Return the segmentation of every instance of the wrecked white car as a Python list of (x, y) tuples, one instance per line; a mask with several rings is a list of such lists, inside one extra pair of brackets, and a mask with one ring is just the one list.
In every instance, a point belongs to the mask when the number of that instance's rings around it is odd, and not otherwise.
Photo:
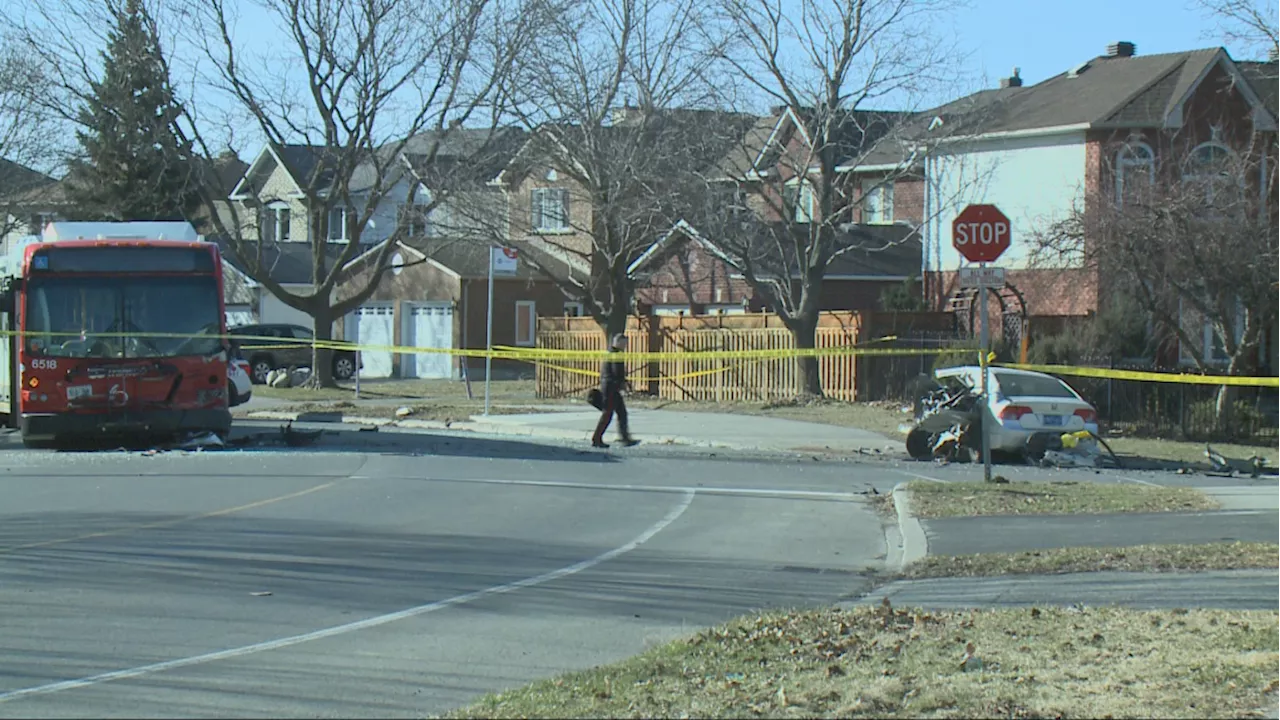
[(914, 458), (981, 459), (981, 437), (979, 433), (979, 413), (986, 411), (992, 452), (1022, 456), (1038, 461), (1049, 451), (1060, 449), (1062, 436), (1078, 433), (1096, 436), (1098, 432), (1098, 416), (1095, 408), (1060, 379), (1042, 373), (995, 367), (988, 368), (989, 397), (985, 407), (981, 400), (981, 368), (973, 365), (935, 370), (936, 383), (921, 396), (915, 406), (916, 425), (908, 433), (906, 442), (908, 453)]

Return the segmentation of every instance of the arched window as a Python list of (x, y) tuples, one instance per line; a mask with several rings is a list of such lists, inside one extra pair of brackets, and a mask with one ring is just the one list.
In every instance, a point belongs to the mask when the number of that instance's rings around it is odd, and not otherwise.
[(1155, 156), (1150, 146), (1140, 141), (1132, 141), (1125, 144), (1117, 153), (1115, 165), (1116, 187), (1116, 204), (1124, 204), (1126, 199), (1136, 200), (1151, 188), (1155, 180)]
[(793, 221), (802, 224), (812, 223), (816, 211), (814, 189), (812, 183), (806, 179), (794, 178), (786, 182), (784, 189), (784, 211), (789, 209), (793, 214)]
[(268, 242), (289, 242), (291, 238), (291, 214), (289, 204), (284, 201), (275, 201), (267, 203), (264, 209), (264, 215), (262, 225), (262, 239)]
[(1209, 204), (1216, 204), (1221, 200), (1229, 200), (1231, 191), (1239, 191), (1239, 184), (1235, 166), (1236, 154), (1216, 140), (1197, 145), (1189, 154), (1184, 164), (1183, 175), (1184, 182), (1196, 183), (1204, 188)]

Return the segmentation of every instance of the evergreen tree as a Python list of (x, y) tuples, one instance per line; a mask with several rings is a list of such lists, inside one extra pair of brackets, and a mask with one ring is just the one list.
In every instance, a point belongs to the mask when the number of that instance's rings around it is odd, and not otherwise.
[(68, 184), (76, 219), (121, 221), (144, 220), (182, 220), (189, 217), (197, 202), (190, 187), (193, 165), (190, 144), (179, 141), (170, 127), (177, 114), (161, 52), (149, 15), (140, 0), (127, 0), (125, 7), (117, 12), (117, 25), (109, 34), (101, 80), (91, 85), (92, 94), (78, 116), (84, 130), (76, 132), (84, 157), (71, 165), (72, 181)]

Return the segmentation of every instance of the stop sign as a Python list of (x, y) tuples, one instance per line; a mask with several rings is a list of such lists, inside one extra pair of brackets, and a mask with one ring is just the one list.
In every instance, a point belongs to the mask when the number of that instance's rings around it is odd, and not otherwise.
[(966, 259), (971, 262), (992, 262), (999, 258), (1010, 246), (1010, 221), (996, 206), (987, 204), (974, 204), (966, 207), (953, 222), (953, 246)]

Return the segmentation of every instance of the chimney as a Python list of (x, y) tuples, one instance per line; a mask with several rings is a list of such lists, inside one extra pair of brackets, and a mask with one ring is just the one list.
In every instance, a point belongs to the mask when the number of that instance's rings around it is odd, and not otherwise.
[(1107, 46), (1106, 56), (1114, 58), (1121, 57), (1133, 57), (1137, 51), (1134, 43), (1126, 41), (1118, 41)]
[(1002, 89), (1022, 87), (1023, 82), (1019, 75), (1020, 71), (1020, 67), (1014, 67), (1012, 73), (1011, 77), (1001, 79), (1000, 86)]

